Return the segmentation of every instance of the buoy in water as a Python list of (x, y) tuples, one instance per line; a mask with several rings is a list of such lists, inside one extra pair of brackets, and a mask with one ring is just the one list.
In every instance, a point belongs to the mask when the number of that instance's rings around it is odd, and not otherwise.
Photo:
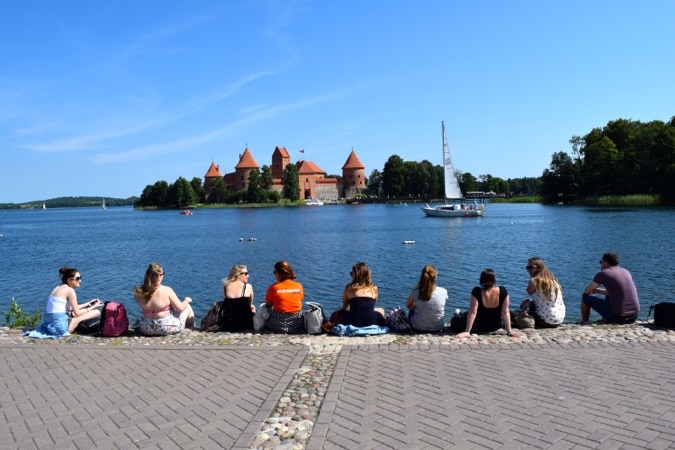
[(404, 242), (403, 240), (403, 244), (407, 244), (406, 245), (410, 244), (414, 244), (417, 242), (413, 240), (405, 240)]

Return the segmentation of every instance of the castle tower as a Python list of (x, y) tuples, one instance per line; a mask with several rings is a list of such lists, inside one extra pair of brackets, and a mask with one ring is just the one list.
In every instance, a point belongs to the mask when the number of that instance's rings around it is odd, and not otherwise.
[(288, 152), (285, 147), (281, 147), (277, 146), (274, 151), (272, 156), (272, 160), (271, 173), (273, 179), (282, 179), (284, 169), (290, 162), (290, 156)]
[(212, 162), (204, 177), (205, 201), (209, 198), (212, 188), (213, 184), (215, 181), (223, 178), (223, 176), (219, 170), (219, 166)]
[(250, 171), (253, 169), (259, 169), (260, 167), (255, 160), (247, 146), (244, 152), (241, 156), (238, 163), (235, 167), (235, 189), (238, 190), (248, 189), (248, 182)]
[(344, 190), (344, 196), (348, 198), (352, 198), (366, 188), (366, 184), (365, 167), (356, 154), (353, 149), (342, 168), (343, 174), (343, 178), (342, 182)]

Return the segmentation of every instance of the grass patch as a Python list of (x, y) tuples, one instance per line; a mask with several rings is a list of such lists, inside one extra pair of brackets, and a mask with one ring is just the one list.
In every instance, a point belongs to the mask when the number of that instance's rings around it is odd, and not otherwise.
[(637, 195), (613, 196), (600, 196), (587, 198), (583, 203), (587, 205), (602, 206), (657, 206), (661, 204), (661, 200), (659, 195), (652, 195), (641, 194)]
[(505, 197), (495, 197), (490, 199), (490, 203), (542, 203), (543, 201), (542, 196), (530, 195), (532, 196), (521, 195), (523, 196)]

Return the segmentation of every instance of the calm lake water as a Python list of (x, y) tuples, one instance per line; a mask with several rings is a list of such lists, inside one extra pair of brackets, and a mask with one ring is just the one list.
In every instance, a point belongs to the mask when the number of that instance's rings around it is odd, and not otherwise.
[(529, 256), (542, 256), (563, 286), (568, 321), (578, 320), (581, 293), (599, 269), (598, 261), (604, 251), (618, 251), (622, 265), (632, 272), (642, 303), (641, 320), (647, 317), (648, 305), (674, 299), (675, 210), (671, 208), (599, 208), (518, 204), (489, 204), (483, 218), (426, 218), (418, 206), (368, 205), (195, 210), (192, 216), (182, 216), (176, 211), (136, 211), (128, 207), (0, 211), (0, 250), (3, 275), (0, 279), (0, 312), (6, 312), (12, 297), (28, 312), (43, 309), (50, 291), (59, 281), (58, 268), (65, 264), (79, 269), (84, 280), (77, 296), (82, 301), (95, 297), (125, 303), (132, 318), (140, 315), (130, 289), (141, 280), (149, 261), (161, 262), (166, 274), (164, 283), (174, 288), (179, 297), (190, 296), (199, 319), (222, 293), (221, 280), (236, 262), (248, 265), (257, 305), (263, 301), (265, 290), (273, 281), (273, 262), (288, 259), (305, 288), (306, 300), (320, 302), (329, 313), (340, 305), (342, 291), (354, 262), (365, 261), (372, 269), (374, 282), (380, 287), (380, 303), (387, 309), (404, 304), (424, 264), (435, 264), (439, 270), (439, 285), (448, 288), (450, 299), (445, 311), (448, 319), (456, 308), (467, 308), (472, 287), (476, 285), (482, 269), (489, 267), (497, 271), (498, 283), (508, 288), (514, 306), (526, 297), (527, 274), (524, 267)]

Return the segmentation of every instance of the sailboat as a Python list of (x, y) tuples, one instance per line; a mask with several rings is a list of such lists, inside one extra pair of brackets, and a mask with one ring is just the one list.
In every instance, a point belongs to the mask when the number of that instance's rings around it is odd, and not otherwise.
[[(421, 208), (426, 215), (432, 217), (477, 217), (483, 215), (484, 205), (479, 205), (475, 203), (468, 205), (462, 202), (464, 197), (462, 194), (452, 161), (446, 135), (444, 121), (442, 124), (443, 156), (444, 180), (444, 187), (445, 203), (440, 205), (433, 206), (426, 204)], [(458, 200), (461, 202), (457, 204), (449, 203), (448, 200)]]
[(101, 208), (104, 210), (108, 209), (107, 208), (105, 202), (105, 197), (104, 199), (103, 197), (102, 202)]
[(42, 204), (42, 209), (44, 210), (48, 209), (46, 208), (46, 204), (44, 201)]

